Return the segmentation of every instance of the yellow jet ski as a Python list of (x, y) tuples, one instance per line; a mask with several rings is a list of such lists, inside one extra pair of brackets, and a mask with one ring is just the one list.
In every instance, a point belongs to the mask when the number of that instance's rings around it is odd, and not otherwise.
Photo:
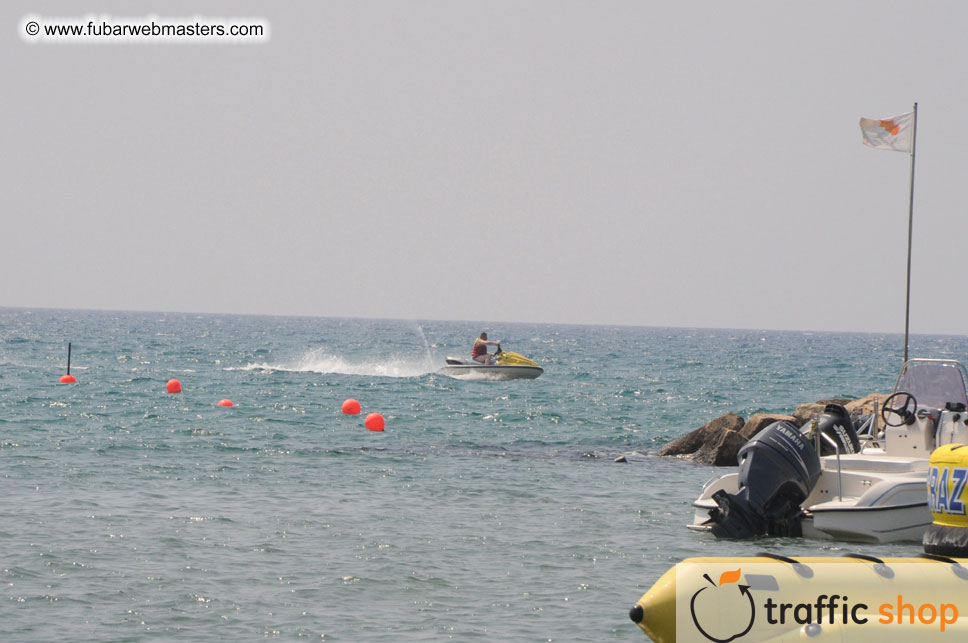
[(534, 379), (540, 376), (544, 371), (536, 362), (516, 352), (502, 350), (499, 343), (498, 348), (494, 356), (497, 363), (488, 365), (468, 358), (447, 357), (445, 366), (438, 373), (461, 379), (500, 380), (523, 379)]

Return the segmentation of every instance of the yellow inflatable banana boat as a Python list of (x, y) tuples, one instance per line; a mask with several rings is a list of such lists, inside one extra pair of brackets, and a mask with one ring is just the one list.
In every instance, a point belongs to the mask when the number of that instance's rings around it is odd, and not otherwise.
[(842, 557), (808, 557), (794, 559), (767, 553), (752, 557), (688, 558), (664, 574), (630, 610), (630, 618), (656, 643), (692, 642), (703, 643), (807, 641), (891, 641), (964, 640), (968, 635), (968, 560), (925, 554), (917, 558), (878, 558), (853, 553)]

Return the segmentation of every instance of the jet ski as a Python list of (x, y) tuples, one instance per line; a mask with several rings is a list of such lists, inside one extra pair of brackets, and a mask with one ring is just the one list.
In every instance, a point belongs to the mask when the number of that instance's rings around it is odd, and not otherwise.
[(497, 363), (489, 365), (467, 358), (447, 357), (445, 366), (437, 372), (451, 377), (463, 379), (498, 380), (525, 379), (534, 379), (540, 376), (544, 371), (536, 362), (518, 353), (502, 350), (499, 343), (497, 351), (493, 356)]

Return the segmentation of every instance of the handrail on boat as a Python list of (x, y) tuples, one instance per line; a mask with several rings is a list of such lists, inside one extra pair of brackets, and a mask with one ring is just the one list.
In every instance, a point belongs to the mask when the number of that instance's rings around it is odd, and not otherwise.
[(815, 419), (812, 424), (811, 428), (814, 432), (816, 444), (816, 451), (819, 458), (822, 450), (820, 441), (822, 437), (829, 445), (834, 446), (837, 462), (838, 481), (839, 489), (838, 500), (842, 502), (843, 498), (842, 473), (841, 466), (839, 445), (831, 438), (819, 430), (819, 422)]

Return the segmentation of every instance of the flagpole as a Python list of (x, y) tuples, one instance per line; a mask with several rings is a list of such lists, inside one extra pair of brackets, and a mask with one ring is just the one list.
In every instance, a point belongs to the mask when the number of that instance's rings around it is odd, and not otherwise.
[(910, 185), (909, 208), (908, 244), (907, 253), (907, 276), (906, 299), (905, 327), (904, 346), (904, 363), (908, 358), (909, 336), (910, 299), (911, 283), (911, 263), (912, 249), (913, 215), (914, 189), (916, 144), (917, 114), (917, 102), (914, 103), (913, 118), (912, 143), (911, 156), (911, 172)]

